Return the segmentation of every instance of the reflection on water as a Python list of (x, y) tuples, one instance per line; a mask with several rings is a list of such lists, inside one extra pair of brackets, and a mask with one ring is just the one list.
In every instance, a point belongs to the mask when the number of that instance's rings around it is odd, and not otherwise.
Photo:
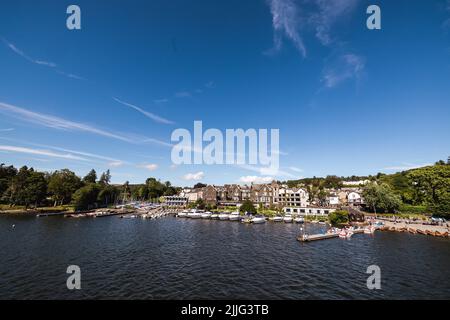
[[(0, 216), (0, 299), (104, 299), (108, 298), (121, 299), (353, 299), (450, 298), (450, 240), (446, 239), (399, 233), (377, 232), (374, 236), (356, 235), (350, 240), (334, 239), (303, 244), (296, 241), (300, 226), (295, 224), (272, 223), (249, 225), (235, 222), (165, 218), (157, 220), (125, 219), (114, 217), (91, 219), (74, 219), (58, 217), (45, 218)], [(81, 291), (69, 291), (66, 287), (66, 267), (72, 264), (81, 266)], [(382, 290), (368, 290), (366, 286), (366, 268), (373, 264), (380, 266), (382, 275)], [(310, 233), (321, 226), (308, 225)]]

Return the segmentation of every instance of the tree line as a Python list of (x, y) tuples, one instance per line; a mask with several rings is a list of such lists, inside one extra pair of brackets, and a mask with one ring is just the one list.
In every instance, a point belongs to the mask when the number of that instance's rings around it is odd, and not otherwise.
[(18, 206), (32, 207), (72, 205), (77, 210), (85, 210), (133, 200), (151, 201), (158, 201), (162, 195), (175, 195), (179, 190), (171, 185), (168, 181), (163, 183), (154, 178), (148, 178), (145, 184), (131, 185), (127, 181), (122, 185), (112, 185), (110, 171), (103, 172), (98, 179), (96, 171), (92, 169), (87, 175), (81, 178), (68, 169), (63, 169), (52, 172), (41, 172), (25, 166), (18, 169), (11, 165), (7, 167), (3, 162), (0, 166), (0, 203), (10, 205), (11, 207)]

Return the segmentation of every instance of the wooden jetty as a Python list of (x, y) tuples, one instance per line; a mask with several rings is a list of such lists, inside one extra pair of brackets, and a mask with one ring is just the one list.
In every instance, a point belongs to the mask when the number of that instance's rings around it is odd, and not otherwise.
[[(308, 242), (322, 240), (334, 238), (338, 238), (339, 237), (339, 233), (332, 233), (330, 234), (321, 234), (305, 235), (301, 235), (297, 237), (297, 240), (301, 242)], [(357, 234), (364, 233), (364, 229), (355, 229), (357, 230), (352, 230), (353, 234)]]
[(58, 216), (64, 215), (67, 213), (63, 211), (64, 212), (56, 212), (40, 213), (35, 216), (37, 217), (41, 217)]

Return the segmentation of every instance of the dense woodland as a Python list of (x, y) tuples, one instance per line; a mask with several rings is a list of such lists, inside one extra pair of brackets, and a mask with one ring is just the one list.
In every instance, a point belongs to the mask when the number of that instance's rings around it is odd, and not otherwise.
[(68, 169), (58, 170), (50, 173), (46, 172), (40, 172), (26, 166), (17, 169), (13, 166), (7, 166), (1, 163), (0, 168), (0, 202), (12, 207), (19, 206), (32, 207), (73, 205), (77, 211), (99, 207), (103, 207), (132, 199), (139, 200), (155, 200), (164, 195), (174, 195), (179, 191), (168, 182), (163, 183), (153, 178), (148, 178), (144, 184), (136, 185), (131, 185), (127, 182), (120, 186), (110, 184), (111, 177), (109, 169), (98, 177), (95, 170), (91, 170), (87, 175), (81, 178)]

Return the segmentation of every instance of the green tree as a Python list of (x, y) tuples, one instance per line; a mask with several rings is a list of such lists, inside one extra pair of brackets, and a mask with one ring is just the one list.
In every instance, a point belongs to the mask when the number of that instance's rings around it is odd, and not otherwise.
[(73, 203), (76, 210), (88, 210), (93, 208), (97, 206), (98, 197), (101, 190), (100, 186), (97, 184), (89, 184), (82, 187), (75, 192), (73, 196)]
[(82, 179), (83, 183), (87, 184), (92, 183), (96, 183), (97, 177), (96, 171), (93, 169)]
[(412, 170), (408, 173), (408, 176), (411, 180), (415, 192), (416, 202), (420, 202), (427, 205), (433, 213), (437, 213), (441, 215), (450, 215), (448, 201), (450, 198), (450, 166), (443, 164), (437, 164), (439, 165), (425, 167)]
[(45, 178), (45, 174), (41, 172), (32, 171), (29, 175), (26, 182), (26, 186), (24, 191), (26, 196), (25, 197), (25, 205), (28, 206), (32, 204), (36, 207), (42, 203), (46, 199), (47, 193), (47, 181)]
[(256, 214), (257, 212), (257, 210), (253, 204), (252, 201), (248, 200), (245, 200), (240, 207), (239, 210), (241, 213), (245, 213), (246, 212), (252, 214)]
[(106, 206), (110, 204), (115, 203), (120, 193), (120, 192), (117, 187), (109, 185), (102, 187), (101, 189), (98, 195), (98, 196), (97, 200), (102, 204)]
[(11, 184), (12, 180), (17, 173), (18, 172), (16, 168), (13, 167), (15, 166), (6, 166), (2, 163), (0, 166), (0, 198), (3, 198), (2, 197)]
[(25, 205), (27, 208), (31, 205), (38, 206), (41, 202), (45, 200), (47, 191), (47, 181), (45, 178), (45, 174), (41, 172), (37, 172), (32, 168), (28, 169), (28, 167), (24, 166), (18, 172), (11, 180), (10, 185), (6, 191), (4, 196), (4, 200), (13, 205)]
[(204, 210), (206, 207), (206, 205), (204, 201), (202, 200), (204, 199), (199, 198), (201, 199), (199, 199), (195, 202), (195, 206), (197, 209)]
[(198, 188), (203, 188), (207, 186), (206, 184), (199, 182), (200, 183), (196, 183), (193, 188), (195, 189)]
[(106, 172), (102, 173), (102, 174), (99, 180), (99, 184), (104, 185), (109, 185), (111, 178), (110, 170), (108, 169)]
[(55, 206), (59, 204), (61, 205), (69, 203), (71, 201), (73, 193), (83, 185), (79, 177), (73, 172), (68, 169), (62, 169), (51, 174), (48, 185), (48, 191), (52, 197)]
[(347, 211), (336, 210), (338, 211), (331, 212), (328, 216), (329, 221), (331, 225), (336, 226), (347, 224), (349, 220), (349, 216)]
[(373, 182), (366, 185), (363, 189), (363, 193), (362, 193), (364, 201), (368, 207), (374, 211), (375, 213), (380, 212), (395, 212), (400, 206), (402, 202), (399, 196), (393, 192), (392, 188), (386, 183), (378, 184)]
[(334, 175), (330, 175), (325, 178), (325, 179), (322, 186), (325, 188), (332, 189), (338, 189), (342, 187), (343, 185), (343, 184), (340, 178)]

